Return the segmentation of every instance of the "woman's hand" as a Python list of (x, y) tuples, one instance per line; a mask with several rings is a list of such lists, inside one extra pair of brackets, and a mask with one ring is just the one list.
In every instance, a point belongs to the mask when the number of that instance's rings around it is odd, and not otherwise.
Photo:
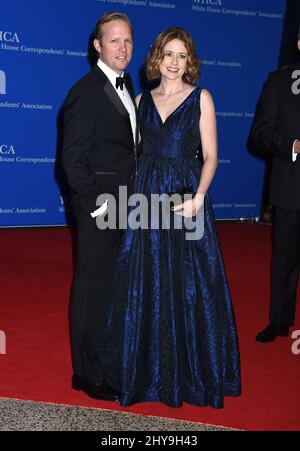
[(196, 194), (194, 198), (186, 201), (173, 207), (171, 210), (177, 214), (187, 217), (191, 217), (196, 216), (203, 204), (205, 195), (203, 194)]

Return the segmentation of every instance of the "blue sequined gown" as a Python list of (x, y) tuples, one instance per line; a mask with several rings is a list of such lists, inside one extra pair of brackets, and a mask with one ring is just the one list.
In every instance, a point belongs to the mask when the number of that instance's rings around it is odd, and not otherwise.
[[(126, 229), (116, 266), (110, 306), (101, 328), (98, 349), (98, 357), (107, 382), (122, 393), (120, 402), (122, 406), (145, 401), (162, 402), (170, 406), (179, 407), (184, 401), (197, 406), (223, 407), (223, 396), (236, 396), (240, 394), (239, 354), (234, 315), (215, 228), (212, 208), (207, 194), (204, 203), (205, 219), (204, 237), (198, 240), (185, 240), (180, 230), (138, 230)], [(180, 106), (163, 123), (153, 101), (151, 93), (147, 91), (142, 95), (139, 106), (139, 116), (143, 146), (143, 151), (139, 161), (135, 192), (147, 194), (176, 192), (187, 186), (197, 190), (202, 167), (199, 126), (200, 112), (200, 88), (195, 88)], [(194, 158), (199, 148), (198, 158)]]

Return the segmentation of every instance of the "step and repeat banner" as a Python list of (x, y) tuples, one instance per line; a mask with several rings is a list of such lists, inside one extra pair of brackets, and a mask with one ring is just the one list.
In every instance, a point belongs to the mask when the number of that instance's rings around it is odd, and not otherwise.
[(134, 57), (128, 69), (132, 76), (137, 94), (146, 88), (143, 73), (143, 67), (146, 55), (154, 39), (159, 32), (172, 26), (185, 27), (194, 38), (202, 65), (202, 75), (198, 83), (212, 92), (217, 112), (219, 145), (219, 166), (210, 191), (217, 219), (224, 219), (259, 216), (264, 168), (264, 163), (249, 152), (247, 142), (257, 102), (268, 73), (277, 67), (281, 35), (283, 27), (286, 0), (27, 0), (0, 0), (0, 172), (1, 182), (0, 205), (0, 227), (62, 225), (69, 220), (69, 198), (64, 175), (60, 165), (61, 123), (61, 108), (69, 88), (89, 70), (94, 61), (89, 50), (94, 26), (100, 16), (106, 11), (122, 11), (129, 15), (134, 27)]

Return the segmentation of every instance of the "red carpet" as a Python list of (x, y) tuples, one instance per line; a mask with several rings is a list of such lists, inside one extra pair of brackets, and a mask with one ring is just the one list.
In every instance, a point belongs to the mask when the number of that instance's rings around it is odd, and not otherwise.
[[(242, 365), (242, 397), (225, 399), (225, 409), (197, 408), (187, 404), (177, 409), (154, 403), (137, 404), (130, 408), (122, 409), (115, 404), (93, 400), (81, 393), (70, 389), (71, 366), (69, 348), (67, 315), (70, 285), (72, 276), (72, 252), (70, 231), (66, 229), (25, 229), (0, 231), (0, 259), (1, 263), (0, 280), (0, 329), (6, 333), (6, 355), (0, 354), (0, 397), (4, 397), (112, 409), (157, 416), (181, 419), (250, 430), (300, 430), (300, 355), (295, 355), (291, 352), (292, 338), (279, 339), (269, 344), (257, 344), (254, 339), (258, 330), (265, 326), (267, 319), (269, 293), (270, 227), (266, 225), (247, 225), (227, 223), (218, 224), (218, 228), (235, 309), (239, 333)], [(298, 314), (294, 329), (300, 329), (299, 305)]]

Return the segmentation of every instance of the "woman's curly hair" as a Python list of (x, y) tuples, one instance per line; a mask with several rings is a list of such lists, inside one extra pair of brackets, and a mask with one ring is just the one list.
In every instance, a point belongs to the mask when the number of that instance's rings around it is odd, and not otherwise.
[(149, 81), (161, 79), (159, 67), (164, 57), (163, 51), (167, 43), (175, 39), (182, 41), (188, 52), (187, 65), (186, 72), (183, 76), (183, 81), (192, 85), (200, 76), (200, 62), (197, 56), (195, 45), (191, 36), (188, 32), (181, 28), (176, 27), (168, 29), (160, 33), (155, 40), (147, 56), (146, 65), (146, 73)]

